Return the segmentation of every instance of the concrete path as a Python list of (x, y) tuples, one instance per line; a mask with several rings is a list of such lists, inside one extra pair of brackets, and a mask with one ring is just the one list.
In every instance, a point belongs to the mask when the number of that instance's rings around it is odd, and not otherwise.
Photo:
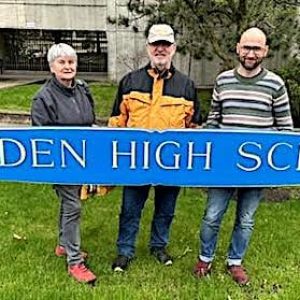
[(32, 81), (24, 80), (9, 80), (1, 81), (0, 79), (0, 89), (5, 88), (21, 85), (24, 85), (32, 83), (30, 82)]
[[(41, 82), (41, 83), (51, 77), (51, 75), (49, 72), (41, 71), (6, 71), (0, 75), (0, 89), (3, 88), (15, 86)], [(108, 81), (106, 73), (88, 73), (82, 72), (77, 74), (77, 78), (79, 78), (87, 81), (106, 82)]]
[(7, 71), (3, 73), (5, 74), (0, 75), (0, 89), (3, 88), (11, 87), (20, 85), (24, 85), (39, 82), (44, 82), (46, 78), (50, 76), (48, 73), (40, 74), (41, 73), (29, 72), (21, 72), (19, 73)]

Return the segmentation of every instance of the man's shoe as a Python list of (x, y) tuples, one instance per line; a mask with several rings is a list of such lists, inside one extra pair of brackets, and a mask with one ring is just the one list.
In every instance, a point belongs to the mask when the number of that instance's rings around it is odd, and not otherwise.
[(118, 255), (115, 259), (112, 265), (112, 270), (115, 272), (121, 272), (125, 271), (128, 267), (131, 260), (131, 258), (123, 255)]
[(167, 252), (165, 248), (156, 248), (152, 247), (150, 251), (153, 256), (162, 264), (163, 264), (167, 266), (171, 266), (173, 263), (173, 259)]
[(244, 268), (240, 265), (230, 265), (232, 266), (227, 266), (227, 270), (229, 274), (230, 274), (234, 281), (236, 281), (239, 285), (244, 286), (249, 284), (249, 278)]
[(83, 283), (94, 283), (96, 280), (97, 279), (95, 275), (82, 263), (74, 265), (68, 267), (68, 271), (69, 275), (73, 277), (76, 281)]
[(199, 260), (194, 267), (193, 273), (197, 278), (201, 278), (209, 275), (210, 274), (212, 265), (211, 262), (205, 262), (199, 259)]
[[(56, 245), (55, 251), (55, 255), (58, 257), (66, 257), (67, 255), (64, 247), (60, 245), (58, 245), (57, 247)], [(80, 254), (82, 259), (87, 259), (88, 255), (88, 253), (83, 251), (81, 251)]]

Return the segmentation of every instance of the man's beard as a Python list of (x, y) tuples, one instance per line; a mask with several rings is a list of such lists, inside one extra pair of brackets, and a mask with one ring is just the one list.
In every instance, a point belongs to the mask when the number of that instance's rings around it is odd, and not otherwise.
[(155, 64), (155, 67), (160, 71), (162, 71), (166, 69), (166, 64), (162, 63), (159, 63)]
[(244, 68), (248, 71), (253, 71), (255, 69), (262, 63), (263, 59), (264, 58), (258, 58), (254, 61), (253, 59), (253, 64), (249, 65), (247, 65), (245, 61), (246, 61), (246, 59), (242, 57), (239, 57), (239, 61)]
[(169, 61), (168, 63), (168, 61), (164, 59), (165, 60), (160, 61), (162, 60), (158, 60), (154, 62), (154, 66), (159, 70), (162, 71), (168, 68)]

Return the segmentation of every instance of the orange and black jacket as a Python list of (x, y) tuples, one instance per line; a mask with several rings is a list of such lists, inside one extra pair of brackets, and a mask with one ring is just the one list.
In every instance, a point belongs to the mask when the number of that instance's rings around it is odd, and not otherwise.
[(200, 123), (200, 108), (196, 90), (193, 81), (172, 66), (170, 69), (160, 74), (149, 65), (145, 67), (127, 74), (120, 82), (118, 91), (108, 126), (113, 127), (119, 127), (144, 128), (161, 130), (172, 128), (184, 128), (193, 127)]

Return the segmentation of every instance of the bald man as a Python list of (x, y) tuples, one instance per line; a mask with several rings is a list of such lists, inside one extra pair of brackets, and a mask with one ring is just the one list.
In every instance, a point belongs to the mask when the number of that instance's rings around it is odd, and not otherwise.
[[(262, 62), (267, 55), (268, 51), (265, 34), (259, 28), (250, 28), (244, 32), (236, 46), (236, 51), (239, 62), (237, 68), (221, 73), (217, 78), (214, 86), (211, 109), (208, 118), (206, 128), (223, 129), (286, 130), (292, 130), (293, 126), (288, 96), (284, 83), (279, 76), (261, 66)], [(200, 251), (198, 261), (194, 268), (194, 274), (199, 278), (206, 276), (211, 272), (216, 245), (221, 222), (229, 204), (230, 200), (235, 192), (237, 196), (235, 221), (227, 256), (227, 271), (238, 284), (246, 286), (249, 282), (249, 278), (242, 264), (254, 226), (254, 216), (262, 197), (262, 188), (236, 188), (209, 188), (208, 193), (208, 199), (200, 230)]]

